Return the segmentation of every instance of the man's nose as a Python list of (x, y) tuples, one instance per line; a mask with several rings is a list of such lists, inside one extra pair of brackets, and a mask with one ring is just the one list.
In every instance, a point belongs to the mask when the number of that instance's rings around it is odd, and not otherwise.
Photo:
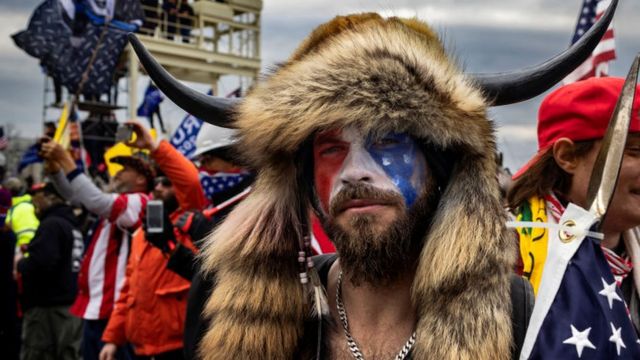
[(343, 184), (370, 183), (372, 182), (374, 175), (372, 171), (372, 166), (373, 159), (363, 150), (356, 149), (355, 151), (351, 151), (345, 160), (343, 164), (340, 180)]

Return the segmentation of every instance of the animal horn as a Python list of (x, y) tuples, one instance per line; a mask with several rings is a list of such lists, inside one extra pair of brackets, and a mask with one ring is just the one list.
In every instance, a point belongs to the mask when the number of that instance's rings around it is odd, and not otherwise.
[(209, 96), (196, 91), (184, 85), (167, 72), (153, 57), (133, 32), (128, 35), (129, 40), (143, 67), (159, 89), (178, 106), (195, 117), (214, 125), (227, 128), (234, 128), (231, 115), (234, 107), (241, 101), (238, 99)]
[(471, 74), (493, 106), (507, 105), (523, 101), (537, 96), (550, 88), (569, 74), (588, 58), (605, 33), (614, 15), (619, 0), (612, 0), (607, 10), (599, 20), (574, 44), (568, 49), (543, 63), (536, 66), (510, 72), (487, 74)]

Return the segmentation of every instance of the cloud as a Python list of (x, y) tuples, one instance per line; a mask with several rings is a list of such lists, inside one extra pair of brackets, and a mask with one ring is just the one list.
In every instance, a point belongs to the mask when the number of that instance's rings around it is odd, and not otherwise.
[(533, 142), (537, 141), (536, 127), (528, 125), (504, 125), (497, 128), (497, 137), (500, 139), (508, 139), (505, 141), (512, 142)]
[(29, 13), (39, 4), (43, 1), (41, 0), (3, 0), (0, 6), (0, 10), (2, 10), (3, 17), (6, 14), (5, 11), (18, 11), (22, 12)]
[(26, 29), (30, 15), (30, 12), (25, 11), (7, 10), (3, 11), (0, 6), (0, 11), (2, 11), (2, 15), (0, 18), (0, 55), (0, 59), (11, 58), (20, 58), (24, 59), (24, 53), (20, 49), (16, 47), (11, 36), (13, 34), (21, 30)]
[[(486, 0), (482, 1), (474, 0), (408, 0), (384, 1), (344, 0), (330, 4), (323, 0), (308, 0), (301, 2), (293, 2), (286, 0), (265, 1), (264, 20), (273, 14), (281, 22), (283, 17), (288, 21), (304, 20), (319, 23), (339, 14), (368, 11), (375, 11), (387, 16), (417, 17), (439, 26), (463, 25), (508, 28), (523, 28), (543, 31), (572, 29), (575, 25), (582, 0), (561, 1), (551, 0)], [(640, 20), (640, 3), (633, 1), (620, 1), (615, 24), (631, 34), (636, 29), (636, 25)]]

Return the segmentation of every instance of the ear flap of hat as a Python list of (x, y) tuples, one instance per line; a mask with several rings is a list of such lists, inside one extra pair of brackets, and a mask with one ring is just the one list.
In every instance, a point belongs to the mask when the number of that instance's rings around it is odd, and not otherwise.
[(463, 153), (453, 170), (450, 182), (444, 192), (426, 242), (422, 251), (412, 290), (412, 297), (418, 312), (417, 339), (414, 348), (414, 358), (463, 359), (508, 359), (511, 355), (511, 305), (509, 295), (509, 275), (514, 264), (515, 241), (509, 237), (504, 225), (506, 217), (501, 205), (496, 173), (496, 164), (492, 154), (474, 155)]
[(259, 174), (252, 191), (229, 215), (208, 239), (206, 247), (203, 251), (203, 271), (216, 276), (216, 286), (205, 307), (204, 314), (211, 319), (210, 327), (201, 341), (199, 351), (202, 357), (208, 359), (275, 359), (294, 358), (298, 343), (303, 334), (304, 321), (310, 312), (304, 298), (303, 289), (299, 281), (297, 260), (300, 219), (295, 208), (299, 195), (296, 191), (296, 169), (292, 166), (268, 168)]

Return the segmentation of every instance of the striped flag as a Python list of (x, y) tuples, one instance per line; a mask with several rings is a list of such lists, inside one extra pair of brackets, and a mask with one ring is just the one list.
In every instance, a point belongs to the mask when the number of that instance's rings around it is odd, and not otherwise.
[(596, 221), (595, 215), (571, 203), (562, 215), (559, 224), (575, 224), (570, 228), (574, 235), (563, 231), (549, 231), (548, 253), (542, 278), (520, 356), (520, 360), (531, 359), (640, 359), (640, 341), (632, 323), (622, 289), (618, 285), (600, 245), (599, 234), (588, 232)]
[[(568, 84), (591, 77), (600, 77), (608, 75), (608, 69), (609, 61), (616, 59), (614, 33), (612, 24), (610, 24), (605, 34), (588, 59), (564, 79), (564, 84)], [(603, 14), (611, 3), (611, 0), (584, 0), (573, 37), (572, 44), (579, 40), (582, 35), (588, 31), (591, 27)]]

